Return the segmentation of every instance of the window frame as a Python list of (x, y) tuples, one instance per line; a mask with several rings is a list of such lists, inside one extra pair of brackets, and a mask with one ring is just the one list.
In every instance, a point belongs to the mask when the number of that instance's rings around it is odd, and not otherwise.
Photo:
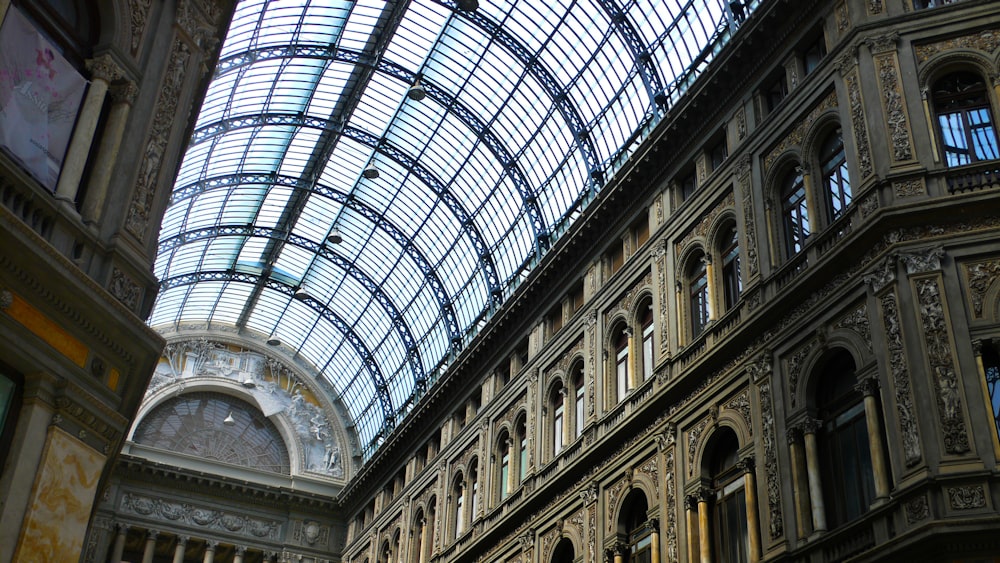
[[(943, 75), (934, 80), (930, 87), (935, 134), (941, 146), (941, 157), (943, 165), (949, 168), (972, 165), (1000, 158), (1000, 140), (997, 135), (996, 124), (996, 117), (991, 96), (991, 90), (982, 74), (978, 70), (960, 69)], [(959, 121), (956, 123), (949, 120), (952, 125), (946, 129), (952, 133), (960, 131), (964, 147), (950, 145), (945, 137), (946, 128), (942, 124), (942, 120), (950, 116), (956, 117)], [(973, 79), (969, 83), (976, 89), (966, 88), (961, 92), (943, 91), (941, 85), (950, 79), (956, 82), (956, 89), (960, 88), (959, 78)], [(984, 120), (977, 124), (973, 124), (968, 117), (973, 112), (978, 112)], [(978, 155), (981, 149), (990, 150), (992, 154)], [(985, 143), (984, 147), (977, 146), (977, 140)]]

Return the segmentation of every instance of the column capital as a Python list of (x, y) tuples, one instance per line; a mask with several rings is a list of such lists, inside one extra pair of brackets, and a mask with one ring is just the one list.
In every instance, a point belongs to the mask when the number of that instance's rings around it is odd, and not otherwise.
[(755, 459), (753, 455), (749, 455), (737, 461), (736, 466), (744, 472), (742, 473), (753, 473), (755, 466)]
[(820, 421), (814, 418), (808, 417), (800, 421), (799, 427), (801, 431), (804, 435), (813, 434), (814, 436), (821, 426)]
[(791, 445), (795, 444), (801, 441), (802, 437), (802, 430), (794, 425), (786, 430), (786, 439), (788, 444)]
[(105, 54), (86, 61), (86, 67), (91, 74), (92, 80), (98, 80), (109, 83), (122, 76), (122, 71), (118, 64), (114, 61), (110, 55)]
[(978, 356), (982, 356), (982, 348), (984, 343), (982, 339), (977, 338), (971, 341), (972, 348), (974, 355)]
[(218, 546), (220, 542), (216, 539), (207, 539), (205, 540), (206, 546), (206, 550), (209, 550), (214, 551)]
[(708, 503), (713, 501), (717, 492), (713, 489), (708, 487), (703, 487), (698, 490), (697, 495), (699, 503), (702, 502)]
[(698, 499), (698, 495), (694, 494), (690, 494), (685, 497), (685, 501), (686, 509), (693, 511), (697, 511)]
[(159, 536), (160, 532), (159, 530), (153, 529), (148, 529), (146, 533), (146, 536), (147, 540), (155, 540)]
[(646, 530), (647, 529), (654, 533), (659, 533), (659, 518), (654, 517), (650, 519), (645, 523)]
[(177, 537), (177, 541), (178, 545), (184, 546), (185, 545), (190, 541), (190, 536), (186, 535), (178, 535)]
[(124, 103), (129, 105), (133, 104), (138, 95), (139, 90), (136, 84), (131, 81), (126, 81), (112, 85), (109, 90), (112, 99), (114, 103)]
[(863, 379), (856, 384), (855, 389), (862, 393), (866, 397), (871, 396), (875, 396), (879, 387), (879, 383), (876, 377), (872, 376), (873, 377), (867, 377)]
[(122, 522), (117, 522), (114, 524), (114, 528), (118, 534), (126, 534), (130, 528), (130, 524)]
[(241, 555), (239, 556), (245, 555), (247, 548), (247, 546), (241, 545), (236, 545), (235, 547), (235, 551), (236, 555)]

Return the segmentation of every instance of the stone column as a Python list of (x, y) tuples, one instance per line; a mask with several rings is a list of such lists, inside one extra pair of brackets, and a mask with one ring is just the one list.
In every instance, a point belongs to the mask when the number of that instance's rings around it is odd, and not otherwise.
[(698, 500), (696, 495), (688, 495), (685, 499), (686, 527), (687, 551), (687, 560), (692, 563), (699, 560), (698, 508)]
[(203, 563), (213, 563), (214, 559), (215, 551), (218, 545), (219, 541), (210, 539), (206, 541), (206, 546), (204, 556)]
[(827, 529), (825, 517), (825, 509), (820, 478), (820, 466), (816, 434), (820, 425), (819, 421), (807, 418), (801, 426), (805, 448), (806, 465), (812, 514), (813, 532), (825, 532)]
[[(513, 434), (508, 438), (507, 442), (508, 454), (509, 458), (508, 462), (507, 489), (507, 495), (512, 494), (517, 485), (517, 477), (520, 470), (520, 458), (519, 443), (517, 451), (515, 448), (515, 439), (517, 439), (517, 428), (512, 429)], [(515, 465), (515, 459), (519, 462)]]
[(568, 385), (572, 382), (566, 381), (560, 390), (563, 402), (563, 414), (562, 433), (563, 437), (562, 442), (564, 448), (571, 443), (572, 439), (571, 433), (570, 414), (571, 414), (570, 407), (572, 407), (574, 416), (576, 411), (575, 396), (572, 405), (569, 400), (569, 389)]
[[(636, 343), (635, 332), (631, 326), (626, 326), (623, 330), (627, 337), (628, 353), (628, 357), (626, 363), (628, 371), (626, 379), (626, 384), (625, 395), (637, 386), (636, 381), (636, 374), (639, 370), (637, 367), (637, 361), (640, 356), (637, 352), (635, 347)], [(617, 398), (619, 403), (623, 400), (624, 396)]]
[(243, 563), (244, 561), (245, 554), (247, 547), (245, 546), (236, 546), (235, 551), (234, 560), (233, 558), (233, 563)]
[(712, 537), (709, 517), (710, 503), (714, 497), (714, 490), (707, 488), (701, 488), (698, 494), (698, 517), (700, 546), (700, 559), (701, 563), (712, 563), (711, 542)]
[(614, 546), (613, 550), (614, 552), (613, 563), (625, 563), (626, 559), (626, 555), (628, 552), (628, 546), (623, 542), (617, 542)]
[[(801, 173), (803, 180), (803, 185), (805, 190), (808, 219), (810, 234), (812, 234), (816, 229), (818, 219), (821, 215), (822, 208), (821, 204), (817, 201), (817, 197), (814, 191), (813, 182), (809, 166), (804, 163), (796, 169)], [(803, 240), (804, 246), (807, 240)]]
[(113, 563), (121, 563), (123, 555), (126, 538), (129, 527), (128, 525), (119, 523), (116, 526), (117, 531), (115, 540), (110, 561)]
[(717, 277), (711, 253), (712, 249), (710, 247), (705, 249), (706, 252), (703, 257), (706, 269), (706, 278), (708, 286), (708, 298), (709, 312), (708, 319), (710, 322), (718, 319), (718, 313), (721, 309), (717, 295), (719, 287), (717, 283)]
[(156, 530), (148, 530), (142, 558), (142, 563), (152, 563), (155, 549), (155, 545), (159, 532)]
[(810, 532), (809, 528), (811, 523), (808, 488), (805, 466), (805, 459), (801, 444), (801, 431), (797, 428), (789, 428), (786, 435), (789, 447), (792, 477), (793, 502), (795, 507), (796, 533), (799, 540), (808, 536)]
[(190, 538), (189, 536), (182, 535), (177, 537), (177, 543), (175, 547), (173, 559), (173, 563), (183, 563), (186, 545)]
[(81, 214), (85, 222), (95, 223), (100, 221), (107, 195), (107, 191), (118, 155), (129, 113), (138, 91), (136, 85), (130, 81), (111, 88), (110, 93), (113, 102), (109, 113), (91, 174)]
[(426, 518), (421, 520), (420, 539), (420, 550), (418, 554), (418, 563), (426, 563), (426, 555), (430, 550), (427, 543), (428, 527), (428, 522)]
[(761, 547), (759, 513), (757, 501), (757, 494), (755, 474), (755, 459), (751, 456), (743, 459), (738, 462), (739, 467), (744, 471), (744, 489), (746, 502), (749, 557), (750, 563), (757, 563), (761, 557)]
[(660, 563), (660, 548), (659, 525), (659, 519), (654, 518), (645, 523), (650, 531), (650, 535), (651, 563)]
[(104, 55), (87, 61), (87, 67), (91, 74), (91, 81), (77, 118), (76, 126), (68, 147), (56, 189), (57, 198), (71, 203), (75, 202), (83, 173), (94, 137), (104, 101), (110, 82), (120, 75), (121, 71), (109, 55)]
[(874, 377), (867, 377), (857, 385), (864, 397), (864, 407), (876, 497), (876, 501), (886, 502), (889, 498), (889, 477), (884, 452), (883, 431), (876, 396), (878, 388), (878, 380)]

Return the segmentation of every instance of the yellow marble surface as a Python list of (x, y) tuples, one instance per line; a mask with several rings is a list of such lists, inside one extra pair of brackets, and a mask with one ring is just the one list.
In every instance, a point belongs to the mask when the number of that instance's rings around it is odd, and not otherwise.
[(77, 561), (80, 557), (90, 513), (94, 502), (98, 480), (106, 458), (60, 428), (53, 426), (49, 428), (44, 451), (22, 530), (14, 562), (32, 563)]
[(88, 354), (88, 347), (61, 326), (15, 293), (11, 305), (6, 309), (6, 313), (59, 352), (81, 367), (85, 366)]

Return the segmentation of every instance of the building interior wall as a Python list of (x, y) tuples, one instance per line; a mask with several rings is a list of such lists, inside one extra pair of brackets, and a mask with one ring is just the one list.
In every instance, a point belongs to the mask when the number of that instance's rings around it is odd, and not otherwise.
[[(142, 324), (152, 304), (156, 219), (162, 213), (188, 126), (182, 118), (195, 104), (232, 6), (206, 1), (116, 2), (92, 54), (111, 57), (110, 91), (136, 91), (105, 103), (130, 107), (117, 149), (106, 152), (113, 108), (98, 124), (94, 157), (116, 171), (106, 186), (94, 185), (94, 167), (79, 198), (48, 194), (1, 154), (0, 369), (17, 391), (0, 436), (9, 446), (0, 476), (0, 560), (419, 563), (463, 561), (596, 563), (766, 561), (996, 561), (1000, 456), (1000, 163), (996, 127), (1000, 114), (1000, 4), (987, 1), (851, 0), (765, 3), (697, 81), (434, 388), (366, 464), (353, 459), (350, 433), (310, 383), (308, 369), (267, 350), (206, 333), (217, 349), (283, 361), (285, 380), (269, 367), (257, 382), (300, 380), (307, 400), (330, 415), (330, 439), (297, 434), (290, 408), (270, 412), (292, 455), (290, 474), (278, 475), (159, 450), (134, 441), (137, 424), (168, 397), (205, 389), (244, 399), (249, 408), (265, 409), (243, 377), (195, 369), (195, 351), (176, 362), (175, 378), (155, 383), (172, 346), (193, 346), (176, 335), (159, 336)], [(946, 117), (983, 125), (964, 151), (942, 129)], [(339, 474), (308, 462), (310, 446), (345, 452)], [(124, 17), (144, 4), (148, 18)]]

